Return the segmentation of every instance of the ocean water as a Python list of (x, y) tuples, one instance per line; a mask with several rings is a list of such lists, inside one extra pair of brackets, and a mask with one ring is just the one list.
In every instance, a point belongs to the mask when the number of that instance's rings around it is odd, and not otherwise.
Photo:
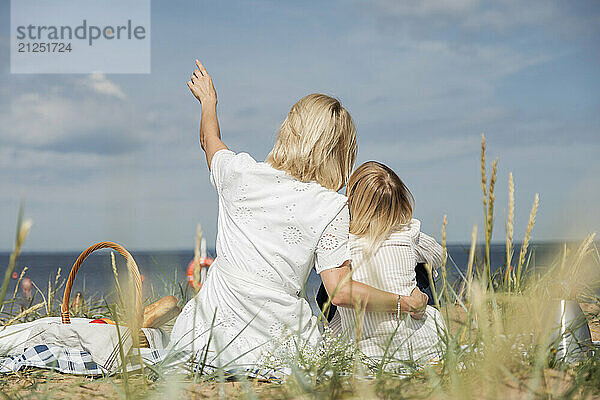
[[(186, 287), (186, 272), (188, 264), (193, 259), (193, 250), (176, 251), (131, 251), (143, 278), (143, 297), (158, 297), (168, 293), (179, 284), (184, 288)], [(25, 252), (19, 257), (16, 270), (19, 275), (24, 267), (29, 267), (25, 275), (30, 277), (43, 292), (47, 293), (49, 280), (53, 280), (60, 266), (62, 278), (67, 278), (72, 265), (80, 253), (71, 252), (29, 253)], [(72, 291), (72, 295), (79, 291), (83, 292), (85, 297), (107, 295), (114, 289), (115, 283), (110, 260), (109, 251), (103, 250), (91, 254), (84, 262), (77, 275)], [(469, 244), (456, 244), (448, 246), (449, 259), (447, 268), (450, 281), (457, 279), (466, 269), (468, 260)], [(543, 268), (561, 250), (557, 243), (539, 243), (533, 245), (532, 264), (537, 268)], [(313, 307), (315, 294), (321, 282), (320, 278), (313, 270), (309, 276), (306, 286), (306, 296)], [(505, 265), (505, 247), (501, 244), (493, 244), (490, 254), (494, 269)], [(0, 277), (3, 277), (9, 261), (9, 253), (0, 253)], [(116, 252), (115, 254), (120, 276), (127, 276), (124, 259)], [(12, 278), (7, 295), (12, 296), (17, 280)], [(513, 266), (518, 258), (519, 247), (517, 246), (513, 260)], [(57, 293), (56, 298), (62, 299), (63, 289)], [(482, 258), (482, 248), (478, 248), (478, 258)]]

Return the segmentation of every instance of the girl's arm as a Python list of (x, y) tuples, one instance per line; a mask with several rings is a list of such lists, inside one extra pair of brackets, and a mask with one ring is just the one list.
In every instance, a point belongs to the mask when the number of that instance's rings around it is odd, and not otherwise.
[(200, 140), (202, 148), (205, 152), (208, 166), (210, 171), (212, 158), (216, 152), (223, 149), (227, 149), (227, 146), (221, 141), (220, 132), (217, 114), (217, 96), (211, 78), (202, 64), (196, 59), (196, 68), (192, 74), (191, 79), (186, 83), (196, 98), (200, 101), (201, 105)]
[(432, 269), (436, 269), (442, 266), (443, 249), (441, 245), (437, 243), (435, 239), (421, 232), (420, 232), (413, 241), (417, 260), (417, 263), (428, 263)]
[(417, 288), (412, 292), (410, 296), (400, 296), (396, 294), (380, 290), (359, 282), (352, 280), (348, 261), (338, 268), (334, 268), (322, 271), (320, 275), (333, 304), (341, 307), (352, 308), (357, 304), (364, 307), (368, 311), (375, 311), (397, 313), (399, 303), (401, 312), (410, 312), (413, 317), (417, 319), (422, 318), (424, 310), (427, 304), (428, 297)]

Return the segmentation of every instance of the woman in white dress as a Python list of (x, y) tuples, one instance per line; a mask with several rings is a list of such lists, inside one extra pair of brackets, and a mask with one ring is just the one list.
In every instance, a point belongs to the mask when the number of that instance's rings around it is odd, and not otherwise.
[(203, 65), (196, 61), (197, 67), (187, 85), (201, 104), (200, 139), (211, 174), (211, 181), (217, 192), (219, 201), (218, 228), (216, 246), (217, 256), (199, 293), (184, 307), (172, 330), (171, 341), (175, 348), (191, 352), (199, 361), (232, 370), (252, 369), (273, 355), (284, 357), (302, 347), (315, 348), (321, 338), (308, 302), (299, 295), (311, 269), (315, 267), (336, 305), (350, 307), (356, 300), (366, 305), (366, 309), (390, 312), (411, 312), (416, 319), (421, 317), (428, 297), (417, 290), (409, 296), (400, 296), (373, 288), (346, 278), (350, 257), (348, 248), (349, 214), (346, 197), (337, 193), (346, 183), (354, 164), (356, 148), (355, 128), (349, 114), (336, 99), (320, 94), (306, 96), (293, 106), (280, 128), (275, 146), (265, 162), (258, 162), (246, 153), (233, 153), (221, 140), (216, 108), (217, 98), (211, 79)]

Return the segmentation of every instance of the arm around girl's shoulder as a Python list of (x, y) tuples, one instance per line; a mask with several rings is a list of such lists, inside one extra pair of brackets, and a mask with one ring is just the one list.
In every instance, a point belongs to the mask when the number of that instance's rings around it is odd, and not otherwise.
[[(434, 238), (424, 233), (417, 229), (412, 238), (413, 240), (413, 245), (417, 259), (417, 263), (428, 263), (433, 270), (440, 267), (443, 261), (443, 248)], [(418, 220), (412, 219), (418, 223), (418, 227), (420, 228), (420, 223)], [(410, 224), (413, 224), (412, 220)]]

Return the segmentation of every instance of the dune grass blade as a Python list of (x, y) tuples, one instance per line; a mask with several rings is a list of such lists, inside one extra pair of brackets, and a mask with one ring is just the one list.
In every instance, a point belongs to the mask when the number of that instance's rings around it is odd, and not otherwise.
[(43, 302), (43, 303), (45, 306), (46, 315), (50, 314), (49, 313), (49, 310), (48, 303), (47, 299), (44, 294), (38, 286), (32, 280), (32, 285), (36, 288), (37, 292), (42, 296)]
[(113, 275), (113, 276), (115, 280), (115, 285), (117, 297), (119, 304), (123, 309), (125, 306), (123, 298), (123, 295), (119, 281), (118, 270), (116, 264), (114, 253), (112, 250), (110, 253), (110, 258)]
[[(441, 267), (442, 277), (442, 295), (444, 302), (448, 302), (449, 296), (448, 297), (447, 280), (447, 270), (446, 268), (448, 256), (446, 237), (447, 217), (445, 214), (443, 218), (442, 231), (442, 263)], [(427, 273), (430, 273), (429, 269)], [(433, 285), (430, 286), (433, 287)]]
[[(18, 279), (15, 285), (15, 288), (12, 297), (11, 302), (11, 306), (9, 314), (11, 318), (13, 314), (13, 308), (16, 300), (16, 296), (21, 283), (23, 278), (25, 274), (28, 269), (28, 267), (24, 267), (20, 274)], [(31, 301), (33, 300), (32, 298)]]
[(508, 212), (505, 225), (506, 237), (505, 246), (506, 256), (506, 260), (504, 280), (504, 286), (507, 291), (510, 292), (512, 285), (512, 273), (513, 275), (512, 266), (513, 247), (514, 225), (514, 184), (512, 172), (509, 173), (508, 198)]
[[(485, 136), (482, 132), (481, 139), (480, 169), (481, 177), (482, 203), (483, 207), (484, 217), (484, 229), (485, 241), (487, 244), (488, 238), (488, 217), (487, 219), (488, 211), (488, 191), (487, 187), (486, 156), (486, 141)], [(484, 270), (484, 278), (483, 280), (487, 282), (487, 267)]]
[(518, 264), (517, 268), (515, 286), (515, 290), (518, 291), (521, 285), (521, 281), (522, 271), (524, 265), (527, 252), (531, 235), (535, 222), (535, 220), (539, 203), (539, 196), (540, 195), (536, 194), (534, 200), (531, 210), (528, 222), (525, 236), (521, 246)]
[(127, 361), (126, 354), (123, 348), (123, 342), (124, 340), (121, 333), (118, 315), (117, 315), (116, 311), (107, 304), (107, 308), (112, 311), (112, 318), (115, 323), (116, 330), (118, 338), (118, 352), (121, 362), (121, 372), (123, 380), (123, 387), (125, 392), (125, 396), (127, 400), (132, 399), (129, 382), (129, 373), (127, 369)]
[(488, 279), (488, 286), (493, 290), (492, 283), (491, 261), (490, 250), (491, 245), (494, 222), (495, 189), (495, 185), (497, 177), (498, 159), (495, 159), (492, 165), (492, 171), (489, 185), (488, 196), (488, 206), (486, 218), (486, 226), (487, 230), (486, 235), (486, 271)]
[(23, 202), (21, 202), (19, 209), (16, 234), (16, 238), (14, 248), (9, 258), (9, 263), (6, 270), (0, 291), (0, 301), (2, 305), (0, 311), (4, 309), (5, 298), (9, 283), (16, 265), (17, 258), (19, 257), (21, 250), (26, 238), (31, 230), (32, 223), (31, 219), (23, 220)]
[[(428, 276), (430, 287), (432, 291), (433, 298), (436, 308), (440, 309), (440, 304), (439, 299), (436, 288), (435, 289), (435, 284), (431, 268), (428, 264), (426, 269)], [(445, 282), (443, 286), (446, 286)]]
[(471, 240), (471, 244), (469, 254), (467, 269), (467, 275), (466, 296), (468, 301), (470, 301), (471, 295), (471, 291), (473, 276), (473, 265), (475, 256), (475, 252), (478, 228), (477, 225), (474, 225), (472, 231)]
[(203, 235), (203, 231), (200, 223), (197, 227), (194, 250), (194, 267), (193, 276), (196, 282), (200, 282), (201, 270), (200, 260), (201, 256), (201, 246)]
[(24, 310), (3, 324), (4, 326), (8, 326), (13, 324), (18, 321), (22, 318), (34, 312), (43, 307), (44, 307), (45, 303), (43, 302), (35, 305), (25, 310)]

